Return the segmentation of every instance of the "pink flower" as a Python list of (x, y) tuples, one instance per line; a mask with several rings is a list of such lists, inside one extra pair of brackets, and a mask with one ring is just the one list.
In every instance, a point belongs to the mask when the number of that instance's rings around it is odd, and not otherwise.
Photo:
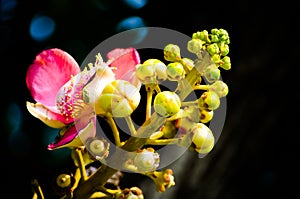
[(27, 109), (33, 116), (39, 119), (47, 125), (53, 128), (61, 128), (59, 135), (54, 143), (48, 145), (48, 150), (64, 147), (74, 147), (82, 145), (84, 141), (90, 137), (96, 136), (96, 114), (93, 107), (93, 101), (89, 100), (83, 90), (89, 84), (89, 92), (94, 92), (95, 94), (88, 93), (96, 98), (99, 96), (106, 85), (116, 79), (121, 79), (129, 81), (136, 86), (139, 87), (139, 82), (135, 76), (135, 66), (140, 63), (140, 58), (138, 52), (133, 48), (128, 48), (124, 49), (118, 48), (111, 51), (106, 55), (108, 60), (105, 64), (99, 54), (94, 65), (81, 71), (79, 66), (73, 57), (63, 50), (56, 48), (51, 49), (45, 50), (38, 54), (33, 62), (28, 69), (26, 77), (26, 84), (32, 96), (36, 103), (26, 102)]

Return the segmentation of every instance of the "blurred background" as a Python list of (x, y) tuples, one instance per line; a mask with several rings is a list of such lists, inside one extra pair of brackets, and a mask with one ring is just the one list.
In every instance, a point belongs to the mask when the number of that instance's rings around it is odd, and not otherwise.
[(15, 198), (32, 198), (31, 179), (38, 179), (45, 194), (45, 199), (59, 198), (53, 193), (51, 182), (56, 174), (63, 172), (71, 172), (73, 168), (68, 150), (47, 151), (46, 147), (56, 136), (56, 130), (45, 126), (42, 122), (30, 115), (26, 108), (25, 101), (33, 101), (25, 83), (26, 71), (38, 53), (46, 48), (55, 47), (65, 50), (80, 63), (93, 48), (106, 39), (124, 30), (145, 26), (168, 28), (190, 36), (195, 32), (215, 28), (222, 28), (228, 30), (231, 42), (229, 55), (232, 63), (232, 70), (221, 72), (223, 80), (229, 86), (226, 119), (222, 133), (213, 151), (200, 160), (196, 154), (188, 152), (170, 166), (174, 169), (176, 185), (162, 194), (156, 194), (154, 184), (148, 179), (133, 175), (124, 177), (128, 184), (141, 187), (146, 199), (163, 198), (215, 199), (282, 198), (297, 198), (297, 168), (296, 163), (299, 158), (297, 138), (299, 130), (293, 126), (297, 121), (296, 110), (299, 100), (298, 90), (292, 88), (297, 85), (297, 60), (298, 50), (296, 45), (299, 35), (296, 29), (297, 7), (288, 1), (264, 4), (260, 1), (197, 1), (187, 0), (183, 1), (151, 0), (120, 0), (116, 1), (102, 0), (46, 0), (42, 1), (32, 0), (0, 0), (0, 25), (1, 89), (1, 160), (2, 176), (1, 194)]

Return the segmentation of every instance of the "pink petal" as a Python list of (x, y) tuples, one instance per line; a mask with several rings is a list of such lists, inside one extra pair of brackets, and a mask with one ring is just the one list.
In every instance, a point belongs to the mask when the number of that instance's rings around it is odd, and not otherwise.
[(62, 129), (60, 133), (64, 132), (62, 136), (57, 139), (55, 143), (52, 143), (48, 145), (48, 150), (52, 150), (57, 148), (66, 147), (75, 147), (83, 145), (86, 140), (91, 137), (94, 137), (96, 133), (96, 117), (95, 115), (91, 110), (89, 106), (83, 113), (83, 115), (76, 120), (73, 124)]
[(59, 89), (73, 76), (80, 72), (80, 68), (76, 61), (69, 54), (62, 50), (55, 48), (45, 50), (38, 54), (33, 62), (30, 66), (27, 72), (26, 78), (26, 82), (27, 86), (30, 91), (32, 96), (36, 102), (40, 102), (46, 106), (55, 106), (56, 99), (56, 95)]
[(129, 81), (129, 80), (133, 78), (132, 75), (136, 69), (136, 65), (140, 63), (140, 57), (136, 49), (132, 47), (130, 47), (125, 49), (121, 48), (117, 48), (111, 51), (107, 54), (107, 59), (113, 61), (108, 65), (117, 69), (114, 71), (116, 79), (120, 79)]

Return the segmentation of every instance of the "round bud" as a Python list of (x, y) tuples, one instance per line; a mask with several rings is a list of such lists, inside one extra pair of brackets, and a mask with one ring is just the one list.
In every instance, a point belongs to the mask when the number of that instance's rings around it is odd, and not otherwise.
[(145, 149), (136, 153), (136, 155), (133, 161), (133, 163), (137, 168), (138, 171), (143, 172), (156, 170), (156, 169), (159, 165), (159, 154), (155, 152), (152, 148), (148, 148), (150, 149)]
[(207, 123), (212, 120), (213, 117), (213, 113), (212, 109), (211, 111), (203, 109), (200, 109), (200, 122), (205, 123)]
[(231, 68), (231, 62), (230, 57), (226, 56), (225, 57), (224, 56), (222, 60), (224, 63), (220, 65), (220, 67), (226, 70), (232, 69)]
[(220, 51), (219, 46), (215, 43), (213, 43), (207, 46), (207, 51), (208, 51), (210, 55), (218, 54)]
[(167, 67), (163, 62), (158, 59), (150, 59), (146, 60), (143, 64), (144, 65), (150, 65), (154, 67), (155, 75), (157, 81), (163, 81), (167, 79), (167, 72), (166, 74)]
[(189, 41), (188, 42), (187, 47), (188, 51), (192, 53), (197, 54), (201, 51), (202, 47), (202, 41), (199, 39), (193, 39)]
[(220, 104), (220, 99), (216, 92), (211, 91), (207, 91), (203, 93), (202, 94), (198, 100), (199, 106), (201, 109), (210, 110), (214, 110), (218, 108)]
[(216, 65), (214, 64), (212, 64), (208, 66), (203, 70), (203, 75), (208, 82), (211, 83), (217, 81), (220, 77), (220, 71)]
[(167, 72), (166, 70), (168, 78), (171, 81), (178, 81), (184, 78), (185, 74), (185, 71), (183, 65), (179, 62), (172, 62), (167, 65)]
[(154, 101), (154, 108), (155, 112), (164, 117), (169, 117), (179, 112), (181, 106), (181, 102), (179, 97), (175, 92), (169, 91), (162, 91), (155, 96)]
[(87, 143), (86, 144), (88, 150), (96, 159), (100, 159), (105, 158), (107, 157), (109, 153), (109, 149), (110, 143), (107, 141), (103, 139), (99, 139), (93, 138)]
[(201, 154), (205, 154), (209, 152), (213, 149), (215, 140), (212, 132), (205, 124), (201, 123), (197, 123), (196, 125), (191, 128), (192, 136), (192, 141), (195, 146), (195, 151)]
[(142, 64), (138, 64), (136, 70), (136, 74), (139, 80), (144, 84), (150, 84), (157, 83), (156, 78), (155, 67), (151, 64), (152, 65)]
[(214, 91), (220, 98), (225, 97), (228, 93), (228, 88), (227, 84), (220, 80), (217, 80), (217, 81), (210, 85), (209, 87), (209, 91)]
[(180, 50), (179, 46), (173, 44), (169, 44), (164, 47), (164, 58), (165, 60), (173, 62), (178, 61), (181, 59)]
[(140, 101), (141, 96), (139, 92), (139, 89), (127, 81), (123, 80), (115, 80), (106, 86), (103, 91), (99, 98), (96, 102), (95, 105), (96, 113), (100, 113), (104, 114), (110, 112), (108, 113), (112, 113), (113, 117), (125, 117), (130, 115), (137, 107)]

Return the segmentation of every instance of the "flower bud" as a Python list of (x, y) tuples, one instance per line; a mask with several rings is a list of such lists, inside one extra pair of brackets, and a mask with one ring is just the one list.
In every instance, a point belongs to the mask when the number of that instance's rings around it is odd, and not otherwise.
[(201, 109), (210, 110), (214, 110), (218, 108), (220, 104), (220, 99), (216, 92), (211, 91), (207, 91), (203, 93), (202, 94), (198, 100), (199, 106)]
[(188, 40), (187, 48), (189, 52), (196, 54), (198, 54), (202, 48), (202, 41), (199, 39), (193, 39), (189, 41)]
[(173, 44), (169, 44), (164, 47), (164, 59), (168, 61), (175, 62), (180, 60), (181, 59), (180, 50), (179, 46)]
[(167, 79), (167, 72), (166, 74), (167, 67), (163, 62), (158, 59), (150, 59), (146, 60), (143, 64), (144, 65), (152, 65), (154, 68), (156, 79), (158, 81), (163, 81)]
[(212, 64), (208, 66), (203, 70), (203, 75), (208, 82), (211, 83), (217, 81), (220, 77), (220, 71), (216, 65), (214, 64)]
[(171, 81), (177, 81), (183, 79), (185, 75), (185, 71), (183, 65), (179, 62), (172, 62), (167, 65), (167, 70), (166, 70), (168, 78)]
[(213, 117), (213, 111), (211, 110), (200, 109), (200, 122), (204, 123), (208, 123)]
[(125, 117), (130, 115), (137, 107), (140, 101), (141, 95), (140, 97), (139, 89), (127, 81), (123, 80), (115, 80), (106, 86), (103, 91), (98, 100), (97, 100), (95, 105), (96, 113), (103, 114), (108, 113), (112, 113), (113, 118), (114, 117)]
[(205, 124), (201, 123), (197, 123), (194, 127), (191, 128), (192, 136), (192, 143), (193, 143), (195, 148), (194, 148), (196, 152), (201, 153), (199, 154), (204, 154), (208, 153), (213, 149), (215, 140), (214, 137), (213, 133), (211, 131)]
[(142, 64), (137, 65), (136, 74), (139, 80), (144, 84), (155, 84), (159, 82), (159, 81), (163, 81), (167, 79), (166, 68), (167, 68), (165, 64), (161, 61), (157, 59), (148, 59)]
[(147, 148), (149, 149), (144, 149), (137, 152), (135, 158), (133, 159), (133, 163), (135, 167), (136, 165), (137, 171), (142, 172), (147, 172), (156, 170), (156, 169), (159, 165), (159, 160), (160, 162), (159, 155), (159, 154), (155, 152), (153, 148)]
[(224, 63), (220, 65), (220, 67), (226, 70), (232, 69), (231, 68), (231, 62), (230, 57), (226, 56), (225, 57), (224, 56), (222, 60)]
[(149, 65), (139, 64), (137, 65), (136, 74), (137, 76), (140, 81), (144, 84), (152, 84), (157, 83), (155, 73), (155, 67), (153, 65)]
[(179, 111), (181, 106), (181, 102), (179, 97), (175, 92), (169, 91), (162, 91), (155, 96), (153, 104), (154, 104), (154, 108), (155, 112), (164, 117), (169, 117), (175, 114)]
[(87, 149), (94, 158), (98, 160), (102, 159), (107, 157), (109, 153), (109, 148), (110, 144), (107, 140), (101, 139), (92, 138), (92, 139), (87, 142), (86, 145)]
[(219, 46), (215, 43), (213, 43), (207, 46), (207, 51), (208, 51), (210, 55), (218, 54), (220, 51)]
[(208, 90), (210, 91), (214, 91), (220, 98), (225, 97), (228, 93), (228, 88), (227, 84), (220, 80), (217, 80), (217, 81), (210, 85)]

